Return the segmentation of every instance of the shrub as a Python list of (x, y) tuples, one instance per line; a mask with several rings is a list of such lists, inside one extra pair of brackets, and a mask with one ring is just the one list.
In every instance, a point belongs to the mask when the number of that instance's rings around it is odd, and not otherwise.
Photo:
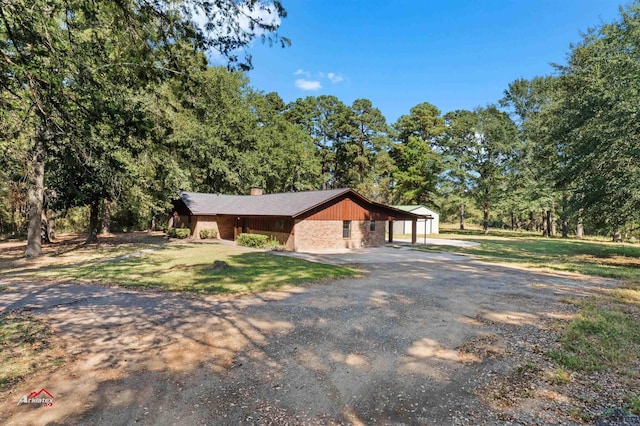
[(85, 232), (89, 225), (89, 206), (82, 207), (76, 207), (70, 208), (67, 212), (56, 219), (56, 232), (73, 232), (78, 233)]
[(183, 239), (187, 238), (190, 234), (190, 229), (186, 228), (174, 228), (175, 230), (176, 238)]
[(218, 233), (217, 232), (215, 229), (203, 229), (199, 231), (199, 235), (201, 239), (216, 238), (217, 238)]
[(270, 239), (267, 244), (267, 246), (270, 250), (277, 251), (284, 251), (284, 246), (281, 245), (278, 240), (274, 238), (275, 239)]
[(256, 234), (252, 234), (240, 233), (237, 238), (237, 244), (243, 246), (255, 248), (266, 248), (269, 242), (269, 237), (266, 235)]
[(168, 228), (165, 232), (169, 237), (174, 238), (184, 239), (188, 237), (190, 234), (190, 229), (186, 228)]

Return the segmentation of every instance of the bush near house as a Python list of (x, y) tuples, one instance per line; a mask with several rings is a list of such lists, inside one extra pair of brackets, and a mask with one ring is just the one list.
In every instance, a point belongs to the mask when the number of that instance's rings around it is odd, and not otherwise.
[(256, 234), (252, 234), (240, 233), (237, 238), (237, 244), (243, 246), (255, 248), (267, 248), (269, 241), (269, 237), (266, 235)]
[(218, 232), (214, 229), (203, 229), (199, 231), (199, 235), (201, 239), (206, 239), (213, 238), (213, 239), (217, 238), (218, 234)]
[(166, 233), (169, 237), (174, 238), (183, 239), (187, 238), (190, 234), (190, 230), (186, 228), (167, 228)]

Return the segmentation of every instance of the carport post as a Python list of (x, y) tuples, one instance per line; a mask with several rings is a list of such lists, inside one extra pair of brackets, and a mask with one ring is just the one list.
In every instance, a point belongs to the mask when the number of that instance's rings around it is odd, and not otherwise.
[(411, 238), (412, 244), (416, 244), (417, 240), (417, 219), (413, 218), (415, 219), (412, 219), (412, 240)]
[(389, 228), (389, 243), (393, 243), (393, 230), (394, 222), (393, 220), (389, 220), (388, 222)]

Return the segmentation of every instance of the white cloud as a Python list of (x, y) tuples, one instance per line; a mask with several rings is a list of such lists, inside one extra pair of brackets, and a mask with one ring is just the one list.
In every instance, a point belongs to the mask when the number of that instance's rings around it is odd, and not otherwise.
[(322, 88), (322, 82), (327, 81), (336, 84), (344, 81), (345, 79), (342, 75), (334, 72), (308, 71), (302, 68), (298, 68), (292, 75), (300, 77), (295, 82), (295, 86), (303, 90), (314, 91)]
[(331, 82), (335, 84), (336, 83), (342, 82), (344, 79), (342, 75), (336, 74), (332, 72), (328, 72), (327, 76)]
[(295, 85), (300, 89), (307, 91), (313, 91), (318, 90), (322, 88), (321, 83), (318, 81), (314, 81), (303, 79), (299, 79), (295, 80)]

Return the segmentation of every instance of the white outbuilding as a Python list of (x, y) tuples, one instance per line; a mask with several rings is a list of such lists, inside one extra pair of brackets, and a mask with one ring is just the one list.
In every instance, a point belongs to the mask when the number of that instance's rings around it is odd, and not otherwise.
[[(432, 234), (439, 234), (439, 214), (436, 212), (422, 205), (395, 205), (394, 208), (415, 214), (423, 215), (433, 217), (430, 219), (419, 219), (417, 222), (417, 235)], [(395, 221), (393, 225), (393, 231), (396, 236), (402, 234), (409, 235), (412, 233), (412, 221)]]

